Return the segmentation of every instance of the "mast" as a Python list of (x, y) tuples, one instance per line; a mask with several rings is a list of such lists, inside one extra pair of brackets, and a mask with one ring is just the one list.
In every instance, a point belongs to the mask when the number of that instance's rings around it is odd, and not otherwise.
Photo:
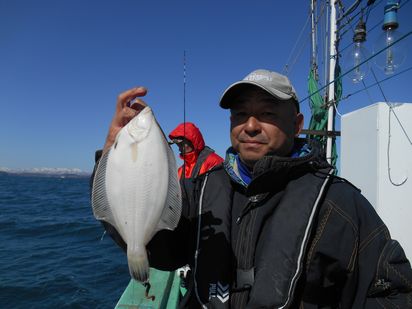
[(328, 91), (328, 114), (327, 131), (326, 156), (327, 162), (331, 164), (332, 160), (333, 136), (329, 133), (333, 131), (334, 127), (334, 111), (335, 89), (335, 83), (333, 82), (335, 77), (335, 69), (338, 55), (337, 50), (337, 43), (336, 45), (337, 37), (336, 12), (335, 4), (336, 0), (330, 0), (330, 7), (331, 10), (330, 15), (330, 32), (329, 59), (329, 73), (328, 84), (329, 82)]
[[(316, 70), (316, 61), (317, 63), (316, 54), (316, 40), (315, 21), (315, 10), (316, 0), (311, 0), (311, 26), (312, 48), (311, 68), (312, 69)], [(317, 76), (317, 72), (315, 72), (315, 76)]]

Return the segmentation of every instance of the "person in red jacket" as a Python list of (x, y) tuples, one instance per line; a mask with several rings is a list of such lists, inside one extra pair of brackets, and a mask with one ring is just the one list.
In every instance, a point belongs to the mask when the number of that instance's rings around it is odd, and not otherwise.
[[(178, 125), (174, 130), (170, 132), (169, 137), (172, 141), (174, 143), (179, 147), (180, 157), (185, 163), (179, 168), (178, 173), (180, 179), (188, 179), (193, 178), (204, 173), (215, 166), (222, 163), (224, 160), (218, 155), (210, 147), (206, 146), (202, 135), (200, 131), (196, 126), (196, 125), (190, 122), (186, 122)], [(183, 175), (183, 170), (185, 171)]]

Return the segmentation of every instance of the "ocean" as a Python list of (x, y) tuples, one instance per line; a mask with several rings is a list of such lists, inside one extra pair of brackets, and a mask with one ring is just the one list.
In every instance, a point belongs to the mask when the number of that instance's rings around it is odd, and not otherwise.
[(0, 308), (113, 308), (130, 280), (126, 256), (108, 235), (104, 235), (104, 230), (100, 223), (93, 217), (89, 199), (89, 181), (88, 177), (69, 178), (8, 175), (0, 174)]

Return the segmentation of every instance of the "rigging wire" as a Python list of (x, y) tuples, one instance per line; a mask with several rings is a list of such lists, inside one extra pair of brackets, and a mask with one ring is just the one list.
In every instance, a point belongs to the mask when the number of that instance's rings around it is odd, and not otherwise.
[(359, 64), (358, 66), (352, 68), (345, 72), (326, 84), (322, 87), (316, 91), (312, 93), (303, 99), (299, 101), (299, 105), (300, 104), (312, 96), (318, 93), (330, 85), (351, 72), (356, 69), (356, 67), (360, 66), (369, 61), (373, 58), (375, 57), (389, 48), (401, 41), (407, 37), (412, 34), (412, 30), (408, 32), (402, 36), (391, 44), (380, 50), (373, 55), (368, 58), (360, 63)]
[[(365, 81), (362, 78), (363, 91), (366, 91), (367, 94), (370, 102), (372, 105), (373, 101), (369, 92), (366, 87)], [(353, 33), (355, 33), (355, 30), (352, 23), (349, 23), (349, 24), (351, 28)], [(363, 14), (363, 10), (362, 8), (360, 20), (362, 20), (364, 15)], [(335, 108), (336, 111), (336, 104), (334, 104)], [(369, 63), (367, 63), (368, 68), (369, 67)], [(353, 42), (352, 43), (353, 45)]]
[(318, 80), (317, 65), (317, 53), (318, 47), (316, 41), (317, 43), (317, 31), (318, 27), (316, 26), (315, 28), (315, 12), (316, 0), (312, 0), (311, 3), (311, 38), (312, 40), (311, 45), (312, 53), (310, 59), (310, 66), (313, 71), (314, 71), (315, 75), (315, 80)]
[(347, 12), (344, 12), (343, 7), (342, 1), (340, 0), (335, 1), (337, 2), (343, 13), (343, 15), (338, 17), (337, 20), (338, 24), (340, 21), (340, 20), (346, 17), (354, 11), (355, 11), (360, 4), (360, 2), (362, 1), (358, 0), (350, 6)]
[[(340, 31), (347, 27), (355, 18), (361, 14), (363, 15), (365, 10), (366, 10), (365, 17), (366, 15), (365, 23), (366, 23), (371, 11), (377, 7), (383, 0), (378, 0), (371, 4), (364, 6), (355, 14), (350, 17), (347, 14), (346, 18), (346, 22), (341, 24), (338, 30), (339, 31)], [(342, 35), (346, 33), (347, 31), (346, 29), (342, 34)], [(410, 0), (406, 0), (408, 1)]]
[[(324, 80), (323, 84), (326, 84), (327, 82), (328, 71), (329, 61), (328, 63), (329, 55), (328, 51), (329, 49), (328, 39), (329, 35), (329, 26), (328, 28), (329, 22), (329, 1), (326, 1), (325, 4), (326, 7), (326, 11), (324, 23), (324, 34), (326, 34), (322, 37), (325, 38), (324, 43), (324, 55), (323, 59), (324, 63), (323, 62), (324, 68)], [(325, 92), (325, 97), (327, 95)], [(324, 91), (326, 92), (327, 90)]]
[[(317, 33), (318, 31), (318, 27), (317, 27), (321, 20), (325, 12), (326, 3), (323, 3), (322, 7), (321, 7), (319, 15), (314, 22), (314, 27), (316, 30), (315, 35), (316, 39), (314, 40), (318, 41), (317, 38), (319, 37)], [(312, 66), (313, 68), (313, 65), (316, 65), (316, 72), (318, 75), (318, 70), (317, 59), (312, 57), (312, 58), (315, 62)], [(320, 24), (321, 32), (321, 37), (324, 37), (322, 31), (322, 23)], [(316, 42), (316, 49), (315, 47), (316, 53), (317, 56), (318, 46)], [(318, 76), (317, 77), (318, 79)]]
[(373, 100), (370, 94), (370, 92), (369, 92), (364, 80), (362, 79), (363, 88), (362, 91), (365, 91), (367, 93), (370, 103), (373, 104)]
[[(305, 23), (297, 39), (292, 50), (289, 55), (287, 62), (283, 69), (283, 74), (288, 75), (292, 72), (293, 69), (299, 58), (300, 58), (303, 51), (307, 45), (310, 40), (310, 36), (308, 37), (300, 48), (300, 49), (297, 53), (295, 52), (298, 46), (302, 40), (302, 37), (305, 31), (308, 26), (308, 24), (311, 19), (311, 15), (313, 12), (313, 10), (310, 10), (310, 11), (307, 18)], [(315, 25), (317, 25), (324, 12), (325, 3), (322, 7), (320, 15), (315, 22)], [(294, 57), (292, 61), (292, 59), (293, 55)]]
[[(373, 9), (384, 0), (378, 0), (380, 1), (375, 1), (369, 5), (366, 6), (365, 21), (365, 25), (367, 22), (369, 17), (372, 10)], [(361, 12), (359, 12), (353, 17), (356, 17)]]
[(412, 70), (412, 66), (399, 72), (389, 76), (386, 78), (369, 85), (364, 89), (358, 90), (345, 96), (341, 98), (341, 101), (344, 100), (348, 99), (350, 97), (366, 90), (377, 85), (378, 83), (382, 83), (406, 72)]
[[(383, 18), (373, 26), (370, 29), (369, 27), (368, 33), (370, 33), (375, 30), (378, 26), (382, 25), (384, 18)], [(346, 46), (345, 47), (340, 49), (340, 51), (341, 53), (348, 48), (353, 45), (353, 41)], [(406, 0), (401, 4), (399, 8), (401, 8), (407, 4), (410, 0)], [(349, 32), (349, 28), (342, 33), (341, 32), (341, 36), (345, 35), (348, 30)], [(374, 3), (376, 3), (376, 4), (374, 8), (381, 2), (384, 0), (380, 0)], [(367, 20), (369, 16), (370, 12), (368, 12), (367, 15), (365, 22), (366, 25), (367, 21)], [(354, 17), (355, 17), (361, 13), (362, 12), (358, 12)], [(352, 19), (346, 24), (345, 25), (352, 21)], [(374, 4), (370, 5), (373, 6)], [(353, 27), (352, 28), (353, 30)]]
[(296, 63), (300, 57), (303, 51), (307, 45), (310, 40), (310, 36), (304, 43), (305, 44), (301, 46), (301, 48), (295, 58), (290, 68), (290, 70), (287, 64), (285, 67), (288, 67), (288, 70), (285, 75), (287, 75), (292, 72), (293, 69)]
[[(391, 133), (391, 117), (392, 113), (393, 113), (397, 120), (405, 135), (409, 141), (412, 146), (412, 144), (411, 140), (409, 137), (398, 117), (396, 114), (395, 110), (393, 108), (393, 104), (390, 104), (379, 82), (378, 81), (378, 86), (387, 106), (389, 107), (388, 120), (388, 133), (387, 154), (387, 163), (388, 169), (387, 169), (389, 181), (395, 186), (400, 186), (404, 184), (408, 179), (407, 175), (402, 182), (398, 183), (395, 183), (392, 179), (391, 175), (390, 160), (390, 155)], [(377, 78), (375, 74), (373, 69), (371, 67), (372, 74), (377, 82)]]
[[(286, 64), (283, 69), (283, 74), (288, 75), (290, 71), (289, 70), (289, 64), (297, 46), (303, 34), (306, 29), (310, 19), (311, 15), (312, 14), (308, 14), (308, 16), (304, 25), (293, 47)], [(296, 60), (293, 62), (296, 63)], [(299, 55), (301, 53), (300, 51)]]
[[(395, 116), (398, 122), (401, 127), (401, 128), (409, 142), (412, 146), (412, 141), (398, 117), (394, 110), (393, 113)], [(378, 85), (379, 88), (385, 100), (385, 101), (388, 106), (392, 107), (391, 103), (390, 105), (387, 99), (379, 82), (377, 81)], [(374, 76), (375, 80), (377, 80), (377, 79), (373, 69), (372, 72)]]

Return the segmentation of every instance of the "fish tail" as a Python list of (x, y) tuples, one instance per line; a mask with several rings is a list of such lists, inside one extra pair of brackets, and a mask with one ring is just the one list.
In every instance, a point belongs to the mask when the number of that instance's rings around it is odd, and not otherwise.
[(130, 249), (130, 251), (128, 247), (127, 254), (129, 270), (131, 277), (136, 280), (141, 282), (145, 282), (148, 280), (149, 276), (149, 266), (147, 254), (146, 250), (144, 248), (139, 250), (139, 249), (136, 250)]

